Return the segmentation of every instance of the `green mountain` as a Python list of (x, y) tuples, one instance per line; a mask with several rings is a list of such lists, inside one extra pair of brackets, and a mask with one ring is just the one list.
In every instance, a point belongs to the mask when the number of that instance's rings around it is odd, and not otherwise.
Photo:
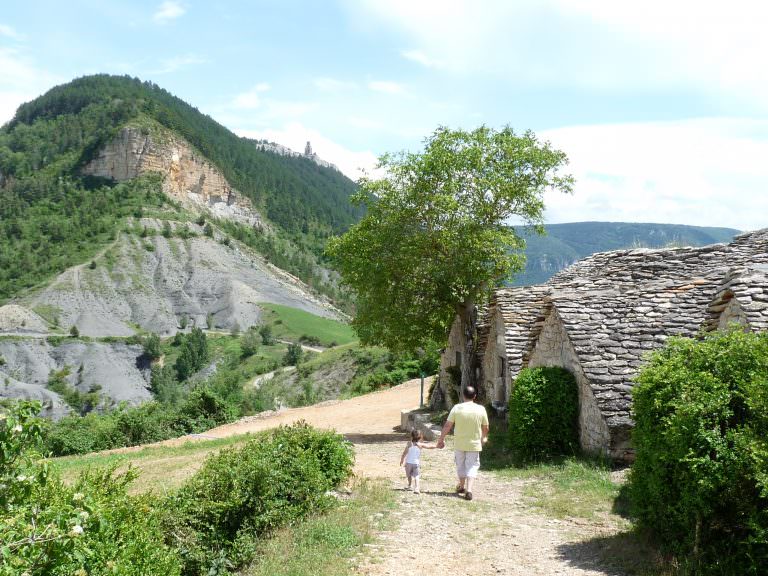
[(546, 225), (546, 235), (542, 236), (527, 232), (523, 227), (516, 230), (526, 239), (526, 270), (515, 276), (511, 284), (516, 285), (530, 285), (544, 282), (557, 272), (579, 260), (597, 252), (631, 248), (658, 248), (680, 246), (699, 246), (730, 241), (740, 231), (730, 228), (704, 227), (668, 224), (597, 222), (580, 222)]
[(226, 180), (266, 223), (258, 235), (246, 226), (223, 222), (231, 236), (254, 247), (273, 263), (321, 290), (333, 291), (327, 272), (322, 270), (322, 248), (328, 235), (342, 232), (361, 215), (348, 201), (356, 186), (339, 171), (319, 165), (308, 158), (281, 155), (258, 148), (253, 141), (239, 137), (193, 107), (154, 84), (127, 77), (98, 75), (80, 78), (53, 89), (33, 101), (21, 106), (12, 120), (0, 129), (0, 303), (76, 264), (86, 262), (111, 242), (129, 217), (140, 218), (144, 212), (171, 204), (159, 181), (148, 176), (118, 182), (86, 174), (85, 167), (130, 126), (155, 135), (157, 140), (176, 138), (189, 144), (204, 160), (213, 164)]

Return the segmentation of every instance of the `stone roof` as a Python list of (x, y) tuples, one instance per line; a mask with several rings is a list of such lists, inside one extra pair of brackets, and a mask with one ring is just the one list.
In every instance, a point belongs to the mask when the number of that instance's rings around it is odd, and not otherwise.
[(696, 248), (622, 250), (595, 254), (558, 273), (545, 286), (521, 287), (497, 291), (496, 298), (505, 316), (507, 345), (511, 375), (513, 359), (522, 364), (541, 325), (541, 299), (543, 294), (560, 316), (592, 387), (598, 405), (610, 430), (627, 429), (632, 425), (630, 414), (632, 381), (646, 354), (662, 345), (670, 335), (694, 336), (710, 324), (724, 295), (732, 294), (747, 314), (750, 327), (761, 330), (768, 329), (768, 229), (737, 236), (732, 243)]
[(504, 321), (509, 376), (514, 379), (527, 361), (528, 357), (541, 330), (545, 316), (546, 298), (552, 290), (546, 284), (536, 286), (514, 287), (497, 290), (493, 295), (489, 309), (489, 321), (497, 309), (500, 313)]

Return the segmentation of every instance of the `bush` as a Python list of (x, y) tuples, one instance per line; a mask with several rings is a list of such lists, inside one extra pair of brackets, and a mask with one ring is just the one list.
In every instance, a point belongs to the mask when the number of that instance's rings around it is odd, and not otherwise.
[(571, 373), (559, 367), (539, 367), (522, 369), (514, 384), (509, 401), (509, 440), (514, 460), (518, 463), (544, 460), (558, 455), (573, 454), (578, 451), (578, 392), (575, 380)]
[(155, 360), (159, 359), (162, 356), (161, 343), (159, 336), (157, 334), (151, 333), (144, 339), (143, 344), (143, 348), (144, 352), (150, 359)]
[(332, 432), (314, 430), (302, 422), (290, 427), (281, 427), (249, 442), (241, 448), (225, 450), (214, 456), (172, 497), (164, 508), (171, 511), (166, 518), (167, 543), (183, 552), (184, 575), (213, 574), (226, 574), (248, 562), (254, 556), (256, 539), (271, 530), (329, 505), (332, 500), (326, 493), (340, 484), (351, 472), (353, 457), (351, 447), (342, 437)]
[(261, 343), (261, 338), (257, 331), (254, 327), (250, 327), (243, 335), (240, 340), (241, 356), (245, 358), (252, 356), (258, 352), (259, 346)]
[(665, 348), (655, 353), (638, 376), (634, 399), (636, 461), (631, 472), (630, 497), (639, 525), (653, 532), (666, 551), (674, 553), (697, 574), (766, 574), (768, 566), (768, 334), (747, 334), (734, 331), (712, 335), (703, 340), (671, 339)]
[(288, 348), (282, 360), (284, 366), (297, 366), (301, 362), (303, 353), (303, 349), (301, 344), (295, 343), (290, 343)]
[(262, 345), (269, 346), (274, 344), (275, 340), (273, 335), (272, 326), (268, 324), (264, 324), (259, 329), (259, 333), (262, 338)]
[(40, 461), (32, 449), (40, 439), (40, 423), (33, 417), (40, 411), (39, 403), (21, 402), (5, 414), (0, 414), (0, 468), (0, 483), (5, 487), (0, 493), (0, 576), (27, 574), (31, 576), (67, 576), (85, 574), (100, 576), (116, 574), (135, 576), (150, 574), (180, 575), (181, 565), (177, 552), (162, 544), (163, 537), (157, 513), (158, 502), (150, 496), (136, 497), (127, 495), (127, 487), (136, 475), (132, 471), (116, 476), (113, 468), (84, 474), (71, 486), (66, 485)]

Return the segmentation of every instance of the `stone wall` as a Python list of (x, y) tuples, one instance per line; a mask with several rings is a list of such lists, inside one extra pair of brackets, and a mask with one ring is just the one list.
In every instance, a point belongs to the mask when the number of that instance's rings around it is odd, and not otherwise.
[[(456, 316), (450, 331), (447, 344), (441, 355), (439, 374), (439, 384), (434, 388), (433, 396), (430, 400), (430, 404), (436, 407), (440, 404), (449, 410), (454, 404), (449, 389), (452, 385), (453, 380), (447, 369), (457, 365), (457, 353), (460, 357), (460, 361), (465, 362), (466, 338), (462, 329), (462, 323), (460, 317)], [(439, 398), (435, 398), (435, 394), (439, 395)]]
[(100, 151), (98, 157), (91, 161), (82, 171), (86, 174), (112, 179), (119, 182), (134, 178), (143, 173), (158, 172), (164, 176), (163, 190), (167, 195), (188, 207), (205, 209), (215, 216), (234, 220), (256, 226), (263, 226), (262, 219), (249, 200), (233, 189), (220, 171), (182, 139), (159, 128), (152, 130), (129, 126), (122, 129), (118, 135)]
[(720, 314), (717, 330), (725, 330), (732, 324), (737, 324), (743, 326), (747, 326), (748, 322), (744, 311), (736, 298), (730, 298)]
[(574, 374), (578, 386), (579, 396), (579, 432), (581, 448), (587, 453), (612, 455), (611, 438), (607, 425), (598, 407), (592, 390), (588, 380), (585, 375), (576, 352), (567, 334), (564, 326), (556, 310), (552, 310), (545, 322), (528, 364), (529, 367), (546, 366), (556, 366), (564, 368)]
[[(487, 400), (492, 403), (501, 404), (507, 404), (510, 387), (510, 381), (506, 346), (504, 321), (501, 313), (497, 308), (490, 319), (490, 330), (483, 358), (483, 374), (484, 380), (482, 385), (485, 389)], [(504, 364), (504, 377), (500, 377), (502, 360)]]

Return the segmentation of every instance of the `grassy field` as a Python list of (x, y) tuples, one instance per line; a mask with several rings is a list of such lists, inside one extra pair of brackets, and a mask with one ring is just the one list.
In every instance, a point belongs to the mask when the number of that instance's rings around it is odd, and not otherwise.
[(90, 468), (95, 468), (118, 464), (121, 469), (131, 467), (139, 471), (139, 477), (132, 489), (132, 493), (153, 492), (161, 494), (174, 490), (199, 469), (208, 456), (221, 450), (242, 444), (256, 436), (247, 434), (222, 439), (212, 440), (203, 439), (186, 442), (177, 446), (151, 446), (118, 452), (98, 453), (49, 459), (50, 466), (60, 472), (65, 480), (72, 481), (82, 472)]
[(367, 554), (366, 545), (373, 541), (376, 531), (389, 527), (391, 520), (389, 513), (396, 507), (393, 492), (385, 482), (362, 479), (353, 481), (350, 494), (340, 499), (340, 504), (325, 514), (309, 518), (296, 525), (279, 530), (261, 545), (258, 560), (250, 567), (242, 572), (242, 576), (297, 576), (302, 575), (325, 576), (347, 576), (355, 573), (354, 558)]
[(355, 333), (349, 325), (338, 321), (320, 317), (298, 309), (270, 303), (260, 303), (259, 306), (263, 309), (264, 313), (262, 320), (262, 324), (272, 324), (273, 334), (276, 338), (293, 341), (297, 341), (303, 336), (307, 336), (317, 338), (322, 346), (327, 347), (338, 345), (347, 344), (357, 340)]

